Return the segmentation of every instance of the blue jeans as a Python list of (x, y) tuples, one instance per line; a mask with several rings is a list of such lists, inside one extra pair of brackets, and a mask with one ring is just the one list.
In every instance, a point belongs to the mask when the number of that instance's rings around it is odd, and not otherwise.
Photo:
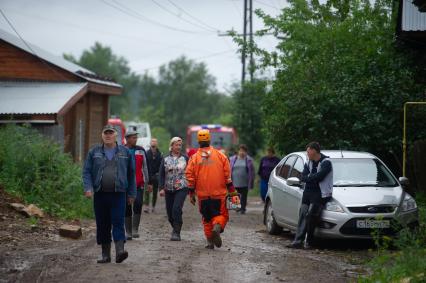
[(94, 195), (94, 207), (97, 230), (96, 236), (97, 240), (97, 244), (107, 244), (111, 242), (111, 228), (112, 230), (112, 237), (116, 243), (116, 241), (125, 241), (125, 233), (124, 224), (126, 204), (126, 192), (113, 192), (109, 193), (103, 192), (96, 192)]
[(266, 196), (268, 189), (268, 180), (266, 179), (261, 179), (260, 184), (260, 195), (263, 201), (265, 201)]

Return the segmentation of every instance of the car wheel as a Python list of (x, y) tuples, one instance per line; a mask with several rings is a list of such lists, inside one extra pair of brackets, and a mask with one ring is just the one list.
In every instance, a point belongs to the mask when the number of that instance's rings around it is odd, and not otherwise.
[(268, 201), (266, 209), (266, 216), (265, 214), (266, 220), (266, 225), (268, 233), (272, 235), (276, 235), (280, 233), (282, 230), (283, 229), (279, 226), (278, 225), (274, 218), (273, 213), (271, 201)]

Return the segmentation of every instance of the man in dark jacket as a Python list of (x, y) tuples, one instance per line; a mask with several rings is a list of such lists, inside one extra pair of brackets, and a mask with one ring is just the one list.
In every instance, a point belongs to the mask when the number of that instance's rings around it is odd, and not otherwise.
[(116, 250), (116, 263), (120, 263), (128, 257), (128, 253), (124, 250), (125, 234), (124, 226), (126, 202), (132, 204), (136, 195), (135, 172), (133, 157), (127, 148), (117, 144), (116, 140), (117, 136), (117, 132), (112, 125), (106, 125), (102, 131), (102, 144), (94, 146), (88, 153), (83, 169), (83, 175), (84, 193), (87, 198), (94, 198), (94, 208), (96, 220), (97, 231), (96, 235), (98, 244), (102, 246), (102, 255), (97, 263), (104, 263), (111, 262), (111, 228)]
[(149, 213), (150, 195), (152, 192), (152, 212), (154, 212), (156, 204), (158, 191), (159, 174), (159, 170), (162, 159), (162, 153), (159, 151), (157, 139), (153, 138), (150, 144), (150, 149), (146, 152), (148, 163), (149, 181), (149, 185), (147, 190), (145, 190), (144, 199), (144, 212)]
[(305, 164), (302, 174), (301, 181), (305, 183), (299, 215), (298, 227), (294, 241), (286, 247), (293, 248), (311, 248), (312, 243), (314, 236), (314, 232), (321, 214), (323, 208), (330, 199), (331, 201), (333, 186), (333, 177), (332, 164), (328, 157), (321, 153), (319, 143), (316, 142), (312, 142), (307, 145), (307, 154), (308, 160)]

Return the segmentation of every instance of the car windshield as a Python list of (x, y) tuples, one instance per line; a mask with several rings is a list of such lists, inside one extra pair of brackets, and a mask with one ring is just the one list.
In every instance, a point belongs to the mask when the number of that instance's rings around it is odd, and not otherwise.
[(391, 173), (378, 159), (372, 158), (355, 159), (347, 158), (343, 158), (341, 159), (331, 159), (333, 167), (333, 171), (334, 187), (364, 187), (368, 186), (387, 187), (394, 187), (399, 185)]

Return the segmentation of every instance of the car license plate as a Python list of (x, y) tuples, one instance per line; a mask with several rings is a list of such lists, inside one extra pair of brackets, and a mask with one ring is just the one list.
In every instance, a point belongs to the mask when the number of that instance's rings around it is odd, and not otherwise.
[(366, 229), (383, 229), (390, 228), (390, 220), (370, 220), (366, 219), (368, 220), (357, 220), (356, 223), (357, 228)]

